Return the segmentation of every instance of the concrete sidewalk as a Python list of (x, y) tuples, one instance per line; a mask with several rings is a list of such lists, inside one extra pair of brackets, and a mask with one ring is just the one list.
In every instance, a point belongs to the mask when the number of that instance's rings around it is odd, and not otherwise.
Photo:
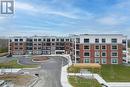
[(62, 87), (74, 87), (69, 83), (68, 78), (67, 68), (72, 65), (71, 59), (69, 55), (63, 55), (65, 56), (61, 55), (64, 57), (68, 59), (68, 64), (62, 67), (61, 77), (61, 81)]

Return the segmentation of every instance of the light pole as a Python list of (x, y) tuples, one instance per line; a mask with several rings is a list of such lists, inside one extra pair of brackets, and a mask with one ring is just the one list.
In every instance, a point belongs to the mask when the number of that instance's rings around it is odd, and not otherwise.
[(75, 45), (75, 64), (76, 62), (76, 37), (74, 41)]
[(126, 35), (126, 62), (127, 64), (129, 59), (128, 58), (128, 40)]

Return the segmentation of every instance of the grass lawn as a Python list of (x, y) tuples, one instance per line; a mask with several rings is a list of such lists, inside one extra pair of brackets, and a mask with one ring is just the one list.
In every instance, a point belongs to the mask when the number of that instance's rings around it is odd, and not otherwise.
[(12, 61), (1, 63), (0, 64), (0, 68), (33, 68), (38, 66), (36, 65), (21, 65), (17, 63), (17, 60), (12, 60)]
[(115, 81), (122, 82), (130, 82), (130, 67), (129, 66), (119, 65), (103, 65), (102, 68), (101, 75), (105, 80), (111, 82), (109, 81), (113, 82), (117, 82)]
[[(106, 81), (111, 82), (130, 82), (130, 67), (129, 66), (119, 65), (102, 65), (100, 74), (99, 71), (94, 70), (94, 73), (97, 73), (101, 75)], [(70, 73), (74, 72), (78, 72), (81, 70), (78, 68), (70, 67), (69, 69), (68, 67), (68, 72), (72, 72)]]
[(101, 87), (101, 86), (96, 80), (92, 79), (85, 79), (81, 77), (68, 76), (70, 77), (68, 78), (70, 83), (73, 87)]

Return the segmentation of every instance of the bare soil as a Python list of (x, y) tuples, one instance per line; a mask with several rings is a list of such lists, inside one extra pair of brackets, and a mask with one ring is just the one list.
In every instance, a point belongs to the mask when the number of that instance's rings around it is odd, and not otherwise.
[(33, 59), (33, 61), (44, 61), (50, 59), (48, 57), (44, 56), (34, 56)]

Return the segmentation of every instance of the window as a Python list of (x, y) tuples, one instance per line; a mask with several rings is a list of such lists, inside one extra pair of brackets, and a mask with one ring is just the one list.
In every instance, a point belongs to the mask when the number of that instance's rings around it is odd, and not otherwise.
[(99, 58), (95, 58), (95, 63), (100, 63), (100, 59)]
[(79, 44), (76, 44), (76, 49), (79, 50), (80, 48)]
[(38, 44), (33, 44), (36, 45)]
[(69, 41), (69, 39), (66, 39), (66, 41)]
[(84, 48), (85, 49), (89, 49), (89, 45), (85, 45)]
[(47, 42), (50, 42), (50, 39), (47, 39)]
[(61, 41), (64, 41), (64, 39), (61, 39)]
[(59, 41), (59, 39), (56, 40)]
[(95, 57), (100, 57), (100, 52), (95, 52)]
[(38, 48), (34, 47), (35, 50)]
[(59, 45), (61, 43), (56, 43), (56, 45)]
[(55, 39), (52, 39), (52, 41), (55, 41)]
[(112, 50), (117, 50), (117, 45), (112, 45)]
[(104, 37), (102, 40), (102, 43), (105, 43), (106, 41), (106, 39)]
[(76, 43), (80, 43), (80, 38), (76, 38)]
[(37, 39), (34, 39), (34, 41), (37, 41)]
[(86, 63), (90, 63), (90, 59), (86, 58), (84, 62)]
[(20, 41), (23, 41), (23, 39), (20, 39)]
[(96, 51), (97, 50), (101, 49), (99, 47), (101, 46), (97, 45), (95, 47)]
[(89, 39), (84, 39), (84, 43), (89, 43)]
[(50, 43), (46, 43), (46, 46), (50, 46), (52, 44)]
[(43, 41), (46, 41), (46, 39), (43, 39)]
[(19, 48), (21, 50), (24, 48)]
[(99, 43), (99, 39), (96, 38), (95, 41), (95, 43)]
[(39, 43), (38, 45), (43, 45)]
[(41, 39), (38, 39), (38, 41), (41, 41)]
[(125, 44), (126, 44), (126, 40), (122, 40), (122, 43)]
[(116, 38), (112, 38), (114, 39), (111, 39), (112, 44), (113, 43), (117, 43), (117, 39)]
[(118, 53), (116, 52), (112, 52), (112, 57), (117, 57), (118, 55)]
[(111, 61), (112, 64), (118, 64), (118, 59), (116, 58), (112, 58)]
[(85, 51), (84, 56), (89, 57), (90, 56), (89, 52), (86, 52)]
[(104, 44), (102, 47), (102, 50), (105, 50), (106, 48), (106, 46)]
[(52, 45), (55, 45), (55, 43), (52, 43)]
[(106, 52), (102, 52), (102, 57), (106, 57)]
[(23, 43), (20, 43), (20, 45), (23, 45)]
[(19, 49), (17, 47), (14, 49)]
[(41, 49), (41, 47), (38, 47), (38, 49)]
[(18, 45), (18, 43), (15, 43), (15, 45)]
[(106, 64), (106, 58), (102, 58), (102, 64)]
[(15, 39), (16, 43), (18, 40), (19, 39)]

